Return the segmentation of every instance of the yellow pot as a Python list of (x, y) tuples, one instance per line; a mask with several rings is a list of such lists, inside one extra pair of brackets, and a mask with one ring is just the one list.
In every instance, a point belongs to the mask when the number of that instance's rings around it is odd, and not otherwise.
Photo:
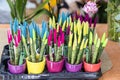
[[(46, 60), (45, 62), (45, 57), (44, 57), (42, 62), (35, 62), (37, 63), (31, 62), (27, 59), (29, 58), (26, 59), (27, 63), (27, 66), (28, 74), (39, 74), (43, 72), (45, 68), (45, 64)], [(39, 55), (36, 56), (39, 57)]]

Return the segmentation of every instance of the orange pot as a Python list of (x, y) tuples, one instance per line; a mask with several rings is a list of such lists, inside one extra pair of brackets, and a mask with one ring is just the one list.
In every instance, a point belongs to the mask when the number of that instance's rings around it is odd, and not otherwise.
[(100, 70), (101, 66), (101, 60), (99, 60), (99, 63), (95, 64), (88, 63), (84, 60), (83, 64), (84, 62), (84, 70), (87, 72), (96, 72)]

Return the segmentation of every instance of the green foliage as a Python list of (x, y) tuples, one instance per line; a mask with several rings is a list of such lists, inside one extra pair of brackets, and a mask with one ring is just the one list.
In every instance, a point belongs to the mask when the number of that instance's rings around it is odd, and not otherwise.
[(120, 41), (119, 39), (120, 35), (120, 1), (118, 0), (111, 0), (108, 2), (108, 6), (106, 10), (108, 14), (108, 26), (109, 24), (108, 35), (109, 39), (113, 40), (114, 41)]
[(31, 19), (33, 19), (37, 18), (43, 14), (45, 14), (51, 17), (52, 15), (48, 10), (44, 9), (44, 5), (50, 1), (48, 0), (46, 0), (37, 7), (31, 14), (26, 16), (26, 12), (25, 14), (27, 0), (7, 0), (8, 3), (11, 10), (11, 14), (13, 21), (16, 17), (18, 19), (19, 23), (23, 23), (24, 20), (25, 22), (25, 20), (29, 22), (31, 22)]

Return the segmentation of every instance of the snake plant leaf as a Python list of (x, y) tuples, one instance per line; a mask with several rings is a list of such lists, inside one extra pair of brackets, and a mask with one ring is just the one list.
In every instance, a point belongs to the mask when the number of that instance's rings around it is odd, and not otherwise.
[(32, 29), (33, 39), (34, 43), (36, 40), (36, 36), (35, 29)]
[(17, 31), (19, 24), (17, 19), (15, 19), (13, 25), (13, 32), (16, 33), (17, 33)]
[(96, 45), (98, 37), (98, 35), (96, 33), (94, 40), (94, 45)]
[(30, 38), (33, 38), (33, 31), (32, 33), (33, 29), (33, 24), (32, 23), (30, 24), (28, 29), (29, 29)]
[(71, 27), (70, 29), (72, 32), (73, 28), (73, 22), (71, 22), (70, 27)]
[(59, 22), (58, 20), (60, 27), (62, 24), (62, 17), (60, 17)]
[(104, 33), (102, 37), (101, 42), (102, 44), (105, 40), (106, 34)]
[(81, 51), (84, 47), (84, 43), (85, 39), (83, 39), (81, 45), (80, 44), (80, 49)]
[(78, 37), (78, 44), (80, 44), (82, 37), (81, 38), (82, 31), (80, 30)]
[(57, 24), (57, 34), (59, 31), (59, 24)]
[(88, 39), (84, 42), (84, 49), (87, 47)]
[(72, 45), (72, 41), (73, 35), (74, 34), (70, 33), (69, 38), (69, 42), (68, 46), (71, 47)]
[(51, 28), (52, 24), (52, 19), (50, 17), (49, 22), (49, 28)]
[(91, 31), (90, 30), (89, 41), (89, 45), (92, 45), (93, 35)]
[(99, 48), (100, 44), (100, 37), (97, 41), (96, 46), (96, 48)]
[[(41, 38), (43, 38), (45, 31), (49, 30), (47, 28), (47, 23), (44, 21), (42, 21), (42, 29)], [(48, 32), (47, 31), (47, 33), (48, 33)]]
[(21, 25), (21, 31), (22, 35), (26, 38), (27, 37), (26, 34), (26, 27)]
[(62, 31), (64, 31), (65, 30), (66, 22), (65, 20), (62, 27)]
[(55, 21), (55, 17), (53, 15), (52, 27), (55, 29), (56, 24)]
[(108, 41), (108, 39), (106, 39), (103, 43), (102, 47), (105, 47)]
[(75, 21), (74, 23), (74, 32), (76, 35), (77, 31), (77, 26)]
[(21, 52), (19, 60), (19, 65), (22, 65), (24, 62), (24, 52)]

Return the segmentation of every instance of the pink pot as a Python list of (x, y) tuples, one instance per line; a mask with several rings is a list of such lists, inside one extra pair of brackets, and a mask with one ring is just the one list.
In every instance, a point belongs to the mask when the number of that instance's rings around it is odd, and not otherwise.
[(53, 62), (49, 60), (49, 56), (46, 56), (46, 58), (47, 68), (49, 72), (61, 72), (64, 64), (64, 58), (62, 58), (62, 60), (58, 62)]

